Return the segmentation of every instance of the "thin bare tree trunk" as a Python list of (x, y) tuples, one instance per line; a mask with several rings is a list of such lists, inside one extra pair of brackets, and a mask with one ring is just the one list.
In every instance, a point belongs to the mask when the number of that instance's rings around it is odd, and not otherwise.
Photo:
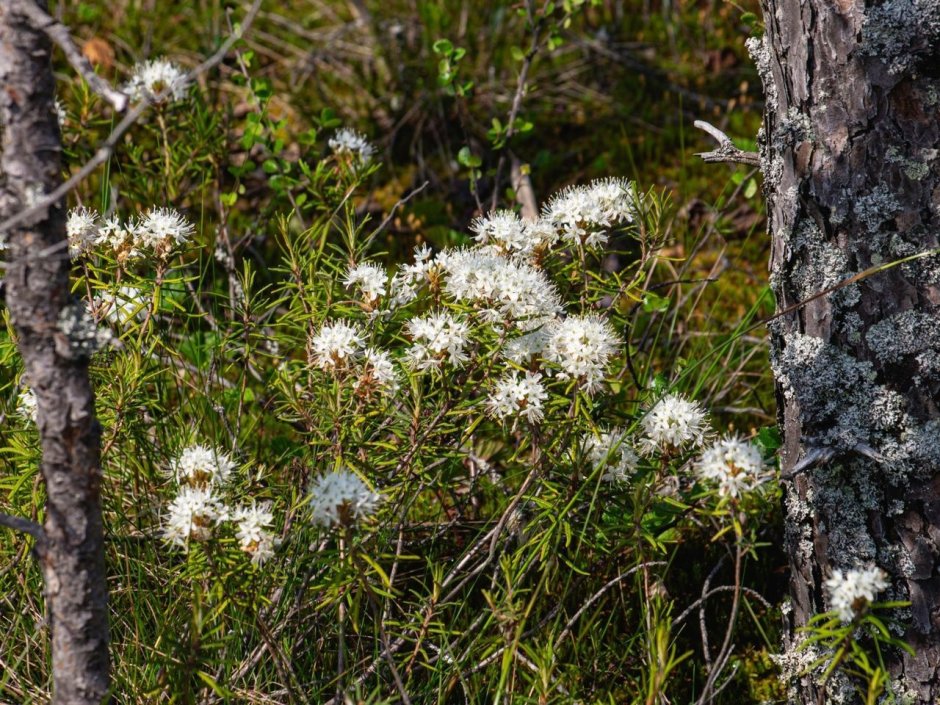
[[(893, 585), (887, 597), (912, 600), (912, 609), (897, 614), (916, 655), (887, 654), (895, 695), (908, 695), (913, 703), (940, 703), (940, 316), (940, 259), (931, 256), (888, 269), (812, 302), (780, 320), (772, 330), (772, 354), (783, 434), (787, 501), (787, 540), (792, 566), (790, 636), (798, 642), (797, 628), (829, 607), (823, 582), (836, 570), (875, 562), (890, 574)], [(867, 268), (936, 248), (940, 231), (940, 0), (763, 0), (766, 36), (749, 44), (760, 71), (767, 97), (761, 155), (772, 240), (771, 279), (780, 311)], [(791, 703), (858, 702), (858, 696), (843, 677), (822, 688), (799, 670), (812, 660), (794, 651), (786, 657), (792, 687)]]
[[(63, 205), (59, 203), (7, 234), (6, 299), (25, 364), (28, 383), (37, 396), (42, 453), (41, 470), (47, 494), (44, 528), (36, 544), (45, 584), (46, 607), (52, 635), (53, 703), (64, 705), (97, 705), (107, 700), (109, 674), (107, 600), (100, 499), (99, 428), (94, 416), (93, 395), (88, 376), (88, 349), (62, 321), (72, 312), (69, 300), (69, 266)], [(0, 1), (0, 122), (2, 129), (0, 215), (4, 220), (53, 190), (61, 182), (60, 137), (54, 107), (54, 83), (47, 37), (28, 22), (16, 0)]]

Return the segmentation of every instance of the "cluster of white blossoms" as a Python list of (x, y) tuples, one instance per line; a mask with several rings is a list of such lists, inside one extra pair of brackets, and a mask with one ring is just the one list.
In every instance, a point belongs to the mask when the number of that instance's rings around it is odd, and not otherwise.
[(380, 298), (387, 294), (387, 273), (382, 267), (370, 262), (363, 262), (349, 268), (344, 283), (347, 288), (357, 286), (367, 306), (372, 310)]
[(367, 347), (363, 352), (360, 358), (360, 370), (356, 379), (355, 388), (357, 394), (368, 398), (375, 391), (387, 395), (392, 395), (397, 392), (400, 386), (399, 376), (390, 354), (386, 351), (371, 347)]
[(374, 391), (386, 395), (393, 395), (400, 388), (399, 377), (394, 361), (388, 352), (374, 347), (367, 347), (363, 333), (358, 324), (339, 319), (325, 323), (317, 334), (310, 339), (311, 364), (335, 375), (351, 374), (355, 376), (355, 390), (360, 396), (368, 398)]
[(36, 423), (38, 416), (38, 409), (37, 398), (34, 391), (26, 387), (24, 387), (19, 394), (17, 402), (17, 413), (26, 420)]
[(471, 231), (475, 233), (475, 240), (482, 245), (495, 247), (500, 253), (508, 256), (537, 260), (558, 241), (558, 232), (552, 223), (544, 220), (532, 221), (522, 220), (514, 211), (500, 210), (474, 220), (470, 227)]
[(67, 221), (67, 230), (70, 254), (74, 257), (86, 255), (100, 249), (110, 250), (120, 263), (152, 253), (157, 259), (165, 259), (179, 246), (190, 240), (195, 231), (194, 226), (176, 210), (169, 208), (153, 208), (137, 218), (125, 221), (113, 217), (103, 220), (96, 211), (83, 207), (70, 210)]
[(355, 473), (345, 468), (341, 468), (327, 473), (313, 480), (310, 485), (308, 493), (312, 520), (316, 524), (327, 527), (338, 526), (352, 526), (358, 520), (367, 518), (374, 513), (381, 499), (381, 495), (375, 492)]
[(180, 485), (186, 485), (196, 487), (212, 486), (217, 487), (224, 485), (228, 482), (236, 463), (225, 453), (202, 445), (195, 445), (185, 448), (172, 466), (172, 472), (175, 479)]
[(540, 422), (544, 416), (543, 403), (548, 397), (547, 393), (541, 381), (543, 375), (526, 371), (522, 375), (517, 371), (511, 371), (497, 381), (493, 390), (487, 400), (487, 408), (494, 417), (501, 420), (510, 417), (521, 417), (533, 424)]
[(335, 155), (347, 159), (354, 168), (367, 166), (371, 161), (375, 152), (375, 148), (364, 135), (351, 128), (345, 127), (338, 130), (328, 141), (328, 145)]
[(329, 371), (346, 370), (358, 357), (366, 344), (360, 327), (356, 324), (343, 320), (334, 320), (323, 325), (318, 333), (311, 338), (310, 345), (314, 364), (324, 370)]
[(831, 608), (843, 622), (851, 622), (856, 616), (860, 614), (875, 600), (878, 593), (889, 587), (889, 582), (886, 573), (876, 565), (867, 567), (852, 569), (846, 572), (839, 569), (834, 570), (832, 577), (826, 580), (825, 584), (830, 594), (830, 604)]
[(241, 550), (251, 555), (252, 563), (261, 564), (274, 555), (274, 550), (278, 543), (278, 539), (273, 534), (270, 529), (274, 523), (274, 518), (269, 502), (255, 503), (238, 507), (232, 512), (231, 517), (236, 526), (235, 535)]
[[(163, 104), (166, 100), (179, 101), (185, 98), (189, 85), (189, 81), (185, 73), (176, 64), (164, 59), (155, 59), (136, 64), (133, 69), (131, 76), (123, 89), (133, 101), (152, 100)], [(162, 99), (157, 101), (158, 97), (163, 91), (167, 91), (167, 95)]]
[(494, 323), (500, 322), (513, 323), (522, 330), (534, 330), (553, 320), (562, 309), (560, 296), (555, 287), (543, 271), (529, 264), (509, 259), (488, 248), (449, 250), (437, 257), (444, 274), (443, 290), (456, 301), (477, 306), (484, 320)]
[(207, 541), (213, 536), (213, 527), (229, 519), (230, 512), (211, 487), (199, 487), (183, 486), (167, 508), (164, 521), (163, 536), (169, 542), (185, 548), (192, 541)]
[(236, 464), (227, 453), (201, 445), (193, 445), (184, 449), (170, 467), (169, 472), (179, 488), (176, 497), (169, 503), (164, 514), (162, 534), (166, 541), (186, 549), (193, 542), (203, 542), (214, 538), (217, 528), (232, 522), (241, 550), (250, 555), (253, 563), (260, 564), (272, 556), (278, 540), (270, 529), (275, 521), (269, 503), (257, 503), (252, 501), (250, 505), (242, 505), (232, 510), (223, 498), (227, 491)]
[(622, 178), (608, 178), (594, 181), (585, 186), (570, 186), (552, 197), (542, 213), (542, 220), (552, 225), (565, 242), (590, 248), (606, 245), (610, 229), (626, 226), (634, 221), (637, 209), (637, 199), (634, 183)]
[(611, 482), (626, 482), (639, 465), (639, 458), (627, 440), (625, 432), (617, 427), (606, 431), (601, 431), (596, 434), (588, 433), (582, 439), (582, 447), (586, 458), (594, 469), (606, 469), (601, 479)]
[(445, 361), (457, 368), (469, 359), (465, 349), (469, 341), (470, 327), (466, 322), (445, 311), (437, 311), (426, 316), (413, 318), (406, 325), (406, 331), (413, 343), (405, 354), (405, 362), (414, 369), (421, 371), (439, 369)]
[(93, 313), (99, 320), (103, 317), (108, 322), (117, 326), (125, 326), (134, 319), (141, 320), (146, 317), (149, 301), (144, 292), (138, 287), (126, 285), (119, 287), (117, 291), (96, 295), (93, 305)]
[(650, 454), (670, 449), (680, 450), (700, 446), (704, 443), (706, 434), (710, 431), (705, 412), (701, 405), (678, 394), (669, 394), (658, 401), (644, 417), (641, 422), (645, 435), (639, 443), (643, 451)]
[(585, 316), (569, 316), (563, 320), (552, 324), (549, 328), (543, 355), (547, 360), (557, 365), (561, 371), (557, 374), (560, 379), (573, 379), (578, 381), (582, 389), (590, 393), (598, 389), (603, 379), (607, 365), (618, 351), (620, 342), (609, 322), (599, 316), (589, 315)]
[(744, 494), (755, 490), (771, 477), (766, 469), (760, 450), (753, 444), (734, 436), (727, 436), (720, 439), (704, 451), (694, 466), (697, 475), (705, 481), (717, 483), (719, 495), (723, 497), (739, 498)]

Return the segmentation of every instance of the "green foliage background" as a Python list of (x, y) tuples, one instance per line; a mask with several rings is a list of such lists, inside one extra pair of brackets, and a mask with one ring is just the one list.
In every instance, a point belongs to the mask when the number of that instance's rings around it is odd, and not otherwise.
[[(358, 315), (340, 284), (347, 264), (368, 257), (393, 267), (424, 242), (435, 248), (471, 244), (466, 226), (483, 211), (516, 205), (507, 165), (516, 157), (540, 202), (563, 186), (609, 175), (628, 176), (650, 197), (642, 228), (656, 255), (639, 256), (631, 239), (616, 240), (584, 295), (607, 306), (627, 342), (615, 388), (567, 429), (578, 433), (600, 419), (629, 427), (667, 387), (702, 400), (720, 428), (755, 436), (775, 419), (761, 318), (774, 309), (764, 276), (767, 250), (757, 175), (743, 167), (703, 166), (693, 154), (712, 147), (690, 123), (709, 119), (751, 149), (760, 121), (759, 83), (742, 46), (755, 27), (756, 2), (600, 2), (535, 8), (508, 2), (311, 0), (265, 5), (248, 36), (217, 70), (203, 76), (185, 104), (154, 108), (69, 202), (128, 215), (157, 205), (178, 208), (196, 224), (196, 242), (159, 274), (146, 262), (124, 268), (102, 257), (75, 267), (77, 296), (137, 286), (149, 296), (151, 314), (123, 329), (121, 348), (95, 357), (93, 368), (102, 427), (116, 702), (125, 703), (320, 703), (336, 694), (337, 643), (344, 643), (349, 697), (374, 703), (400, 700), (382, 645), (404, 638), (393, 659), (412, 702), (695, 702), (708, 673), (703, 651), (724, 633), (730, 600), (719, 593), (681, 624), (673, 621), (711, 585), (731, 583), (733, 535), (715, 539), (718, 518), (701, 516), (699, 504), (661, 501), (641, 481), (612, 499), (591, 473), (580, 474), (559, 438), (545, 443), (546, 471), (538, 493), (526, 493), (523, 514), (504, 514), (525, 483), (527, 442), (483, 421), (473, 451), (510, 469), (499, 484), (476, 477), (458, 440), (473, 418), (466, 393), (433, 386), (412, 407), (347, 410), (337, 391), (305, 369), (305, 338), (330, 315)], [(284, 541), (274, 561), (257, 570), (223, 542), (175, 552), (154, 534), (168, 493), (165, 469), (183, 447), (200, 442), (234, 451), (240, 464), (237, 492), (273, 501)], [(163, 55), (190, 67), (215, 49), (245, 8), (209, 0), (194, 3), (60, 2), (54, 7), (107, 77), (122, 83), (135, 61)], [(786, 573), (774, 494), (749, 509), (744, 582), (768, 602), (745, 595), (735, 631), (734, 675), (716, 703), (783, 701), (769, 655), (778, 649), (778, 613)], [(46, 703), (49, 679), (40, 576), (20, 536), (0, 532), (0, 699), (20, 703)], [(306, 520), (303, 498), (308, 482), (338, 460), (355, 463), (398, 493), (376, 527), (348, 538), (346, 550)], [(9, 325), (1, 341), (4, 422), (0, 432), (0, 508), (42, 519), (36, 429), (15, 413), (21, 371)], [(57, 56), (68, 173), (89, 159), (116, 119)], [(325, 141), (340, 124), (361, 129), (377, 144), (380, 167), (354, 176), (329, 159)], [(441, 588), (446, 576), (502, 515), (513, 519), (485, 567), (452, 594)], [(409, 460), (407, 483), (398, 476), (409, 427), (419, 428), (445, 408), (446, 416)], [(520, 69), (537, 46), (518, 117), (507, 134)], [(571, 616), (598, 594), (559, 642)], [(657, 571), (633, 570), (650, 560), (664, 563)], [(408, 522), (396, 524), (394, 512), (408, 505)], [(386, 423), (402, 432), (379, 436)]]

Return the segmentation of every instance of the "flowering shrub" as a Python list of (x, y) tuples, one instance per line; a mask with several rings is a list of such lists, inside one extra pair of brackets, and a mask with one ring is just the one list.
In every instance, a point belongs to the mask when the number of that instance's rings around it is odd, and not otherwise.
[[(269, 115), (270, 86), (251, 76), (249, 51), (239, 56), (248, 116), (226, 127), (178, 66), (161, 58), (136, 66), (124, 87), (134, 100), (161, 98), (120, 155), (126, 176), (108, 175), (123, 188), (82, 194), (66, 218), (76, 300), (60, 332), (92, 358), (101, 440), (118, 702), (243, 702), (423, 701), (658, 702), (695, 695), (704, 704), (734, 682), (741, 617), (771, 608), (744, 583), (746, 565), (768, 540), (766, 518), (774, 513), (773, 435), (729, 426), (698, 394), (699, 362), (660, 366), (654, 351), (636, 346), (633, 329), (642, 317), (672, 305), (655, 291), (665, 256), (664, 197), (618, 176), (568, 186), (546, 200), (536, 218), (505, 209), (481, 210), (464, 232), (396, 238), (367, 214), (369, 178), (380, 168), (379, 151), (364, 135), (324, 113), (287, 158), (283, 124)], [(36, 503), (32, 488), (39, 456), (35, 425), (37, 404), (24, 373), (11, 363), (7, 376), (7, 497), (26, 514)], [(91, 112), (85, 103), (61, 106), (66, 130)], [(24, 680), (46, 682), (45, 665), (29, 662)], [(261, 205), (253, 198), (260, 172), (271, 195)], [(66, 132), (65, 143), (78, 155), (91, 148)], [(199, 134), (204, 154), (180, 137)], [(10, 361), (13, 341), (8, 331), (1, 350)], [(39, 592), (16, 585), (30, 605)]]

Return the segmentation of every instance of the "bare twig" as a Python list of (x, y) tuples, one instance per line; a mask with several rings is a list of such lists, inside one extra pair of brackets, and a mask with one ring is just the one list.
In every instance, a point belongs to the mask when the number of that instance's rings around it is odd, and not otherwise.
[[(70, 178), (46, 196), (40, 198), (23, 210), (0, 223), (0, 234), (4, 233), (43, 212), (66, 195), (109, 158), (123, 136), (147, 110), (151, 104), (166, 99), (172, 87), (168, 87), (155, 96), (146, 98), (128, 112), (98, 149), (90, 160)], [(215, 53), (192, 70), (187, 73), (184, 80), (189, 82), (211, 69), (221, 62), (230, 49), (244, 34), (253, 21), (263, 0), (254, 0), (241, 24), (233, 34), (226, 39)], [(38, 256), (49, 256), (67, 247), (67, 241), (62, 241), (58, 248), (46, 248)]]
[(511, 164), (510, 168), (511, 182), (517, 200), (521, 207), (521, 215), (524, 220), (531, 221), (538, 220), (539, 212), (530, 176), (523, 168), (521, 161), (514, 153), (510, 152)]
[(572, 627), (588, 608), (602, 596), (606, 592), (617, 584), (634, 574), (636, 571), (659, 565), (666, 565), (665, 561), (651, 561), (636, 566), (612, 579), (586, 601), (568, 621), (556, 640), (553, 649), (557, 651), (560, 644), (571, 631)]
[(44, 541), (44, 532), (41, 526), (37, 523), (25, 518), (9, 515), (4, 513), (0, 513), (0, 526), (6, 527), (19, 532), (25, 533), (31, 536), (39, 542)]
[(18, 4), (21, 12), (29, 19), (33, 26), (47, 34), (51, 40), (61, 48), (70, 64), (82, 77), (91, 89), (111, 104), (117, 112), (123, 112), (128, 105), (128, 96), (124, 93), (113, 88), (107, 81), (97, 74), (91, 64), (74, 43), (68, 30), (64, 25), (49, 15), (32, 0), (20, 0)]
[(718, 142), (718, 149), (712, 151), (695, 154), (706, 162), (710, 163), (717, 162), (736, 163), (760, 167), (760, 159), (758, 154), (754, 152), (746, 152), (736, 147), (729, 136), (708, 122), (701, 120), (694, 120), (694, 126), (706, 132)]

